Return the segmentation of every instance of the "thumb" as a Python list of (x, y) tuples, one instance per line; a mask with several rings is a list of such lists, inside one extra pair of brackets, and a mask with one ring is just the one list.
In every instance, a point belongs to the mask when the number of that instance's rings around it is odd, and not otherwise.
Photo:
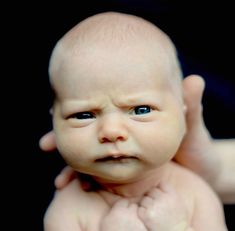
[(202, 113), (202, 104), (201, 102), (205, 85), (205, 83), (201, 76), (195, 75), (191, 75), (184, 79), (183, 84), (184, 101), (186, 108), (186, 120), (187, 130), (186, 134), (178, 151), (176, 158), (179, 162), (185, 161), (185, 153), (198, 152), (198, 150), (202, 149), (202, 145), (208, 144), (210, 139), (210, 135), (204, 123)]
[(184, 79), (183, 83), (184, 99), (186, 106), (187, 111), (186, 112), (186, 122), (188, 130), (188, 132), (192, 133), (194, 129), (197, 129), (202, 126), (204, 127), (204, 122), (202, 116), (202, 102), (201, 104), (203, 94), (205, 87), (205, 83), (202, 77), (197, 75), (191, 75)]

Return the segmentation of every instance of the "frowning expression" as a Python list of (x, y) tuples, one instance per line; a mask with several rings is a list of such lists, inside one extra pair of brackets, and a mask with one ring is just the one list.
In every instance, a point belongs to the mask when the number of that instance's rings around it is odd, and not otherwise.
[(175, 155), (185, 132), (183, 105), (179, 95), (172, 91), (172, 86), (169, 79), (171, 72), (168, 67), (161, 58), (149, 55), (149, 52), (121, 50), (114, 53), (107, 49), (98, 49), (91, 54), (85, 50), (80, 51), (81, 56), (72, 56), (60, 63), (58, 70), (53, 75), (56, 95), (53, 111), (53, 123), (58, 149), (68, 164), (78, 171), (93, 175), (106, 181), (122, 183), (137, 179), (152, 169), (161, 166), (167, 162)]

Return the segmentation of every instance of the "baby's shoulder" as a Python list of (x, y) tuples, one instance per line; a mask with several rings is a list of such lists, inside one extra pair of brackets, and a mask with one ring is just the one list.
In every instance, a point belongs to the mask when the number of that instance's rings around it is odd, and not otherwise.
[(197, 174), (190, 170), (174, 162), (171, 162), (170, 165), (171, 168), (170, 173), (170, 180), (174, 186), (183, 190), (191, 190), (196, 193), (198, 189), (199, 190), (203, 190), (210, 191), (212, 190), (207, 182), (201, 177)]
[[(101, 218), (107, 211), (109, 207), (102, 197), (98, 193), (94, 192), (87, 192), (82, 189), (79, 179), (75, 179), (65, 187), (56, 191), (53, 199), (47, 211), (46, 218), (52, 219), (66, 223), (75, 223), (79, 224), (83, 227), (95, 227), (99, 223)], [(56, 215), (56, 217), (52, 217), (51, 214), (54, 216)], [(90, 230), (96, 230), (95, 228)], [(96, 212), (99, 211), (99, 213)]]
[(195, 173), (173, 162), (171, 165), (171, 177), (170, 182), (176, 190), (181, 197), (185, 204), (191, 214), (191, 216), (195, 218), (195, 214), (205, 214), (214, 214), (222, 219), (223, 213), (222, 203), (218, 196), (209, 184), (205, 180)]
[(219, 200), (220, 201), (217, 195), (209, 184), (201, 177), (197, 174), (190, 170), (172, 161), (171, 166), (171, 178), (170, 180), (179, 193), (190, 196), (193, 201), (197, 201), (198, 202), (207, 200), (210, 201), (218, 201), (220, 204)]
[(72, 206), (76, 205), (81, 211), (84, 207), (84, 209), (88, 209), (90, 205), (93, 209), (97, 207), (101, 209), (103, 207), (107, 207), (108, 205), (99, 193), (95, 191), (86, 191), (82, 188), (81, 183), (78, 178), (76, 179), (75, 179), (71, 182), (66, 187), (61, 190), (57, 190), (55, 197), (57, 197), (65, 201)]
[[(223, 205), (221, 201), (218, 196), (209, 184), (202, 178), (198, 175), (191, 171), (173, 162), (170, 169), (172, 170), (171, 178), (170, 180), (173, 185), (185, 204), (188, 209), (190, 219), (194, 225), (195, 230), (226, 230), (223, 209)], [(208, 220), (208, 216), (215, 218)]]

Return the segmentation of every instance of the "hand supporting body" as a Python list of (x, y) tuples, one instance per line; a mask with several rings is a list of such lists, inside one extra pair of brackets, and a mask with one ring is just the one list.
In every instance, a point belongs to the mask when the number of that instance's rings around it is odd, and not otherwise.
[[(235, 178), (233, 177), (235, 173), (235, 139), (219, 140), (212, 139), (204, 123), (202, 116), (202, 109), (201, 100), (204, 88), (204, 82), (202, 78), (198, 76), (190, 76), (185, 79), (183, 83), (185, 91), (185, 102), (187, 109), (186, 117), (188, 130), (183, 142), (178, 151), (175, 160), (182, 165), (194, 171), (207, 181), (219, 195), (224, 203), (235, 203)], [(69, 181), (75, 177), (74, 171), (70, 167), (66, 167), (58, 176), (55, 181), (56, 188), (63, 188)], [(43, 136), (40, 141), (40, 145), (41, 149), (48, 152), (54, 150), (56, 147), (53, 130)], [(89, 187), (86, 183), (83, 187)]]

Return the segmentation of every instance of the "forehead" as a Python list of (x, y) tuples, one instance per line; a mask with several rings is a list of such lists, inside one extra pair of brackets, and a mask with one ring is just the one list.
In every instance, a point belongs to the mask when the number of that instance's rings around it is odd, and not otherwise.
[(168, 81), (173, 74), (176, 68), (175, 61), (176, 59), (173, 47), (167, 36), (147, 22), (143, 21), (137, 23), (135, 18), (131, 23), (124, 21), (120, 23), (105, 20), (100, 23), (93, 19), (76, 27), (66, 34), (57, 45), (53, 52), (50, 64), (50, 75), (51, 81), (56, 89), (68, 86), (72, 87), (74, 82), (85, 84), (85, 82), (111, 80), (116, 83), (128, 79), (133, 82), (144, 78), (147, 82), (149, 77), (154, 75), (155, 80)]
[(154, 80), (154, 84), (161, 84), (169, 81), (171, 73), (171, 68), (166, 61), (168, 57), (163, 51), (156, 53), (152, 52), (153, 47), (145, 46), (139, 43), (134, 45), (120, 48), (118, 49), (112, 46), (104, 48), (105, 47), (95, 46), (81, 47), (77, 55), (66, 55), (63, 60), (60, 61), (57, 71), (53, 73), (53, 83), (56, 90), (65, 91), (66, 88), (73, 89), (77, 86), (81, 86), (91, 85), (91, 83), (97, 83), (93, 86), (99, 87), (98, 86), (104, 85), (112, 87), (124, 87), (128, 81), (128, 87), (136, 87), (141, 84), (146, 86), (147, 83), (151, 82), (150, 87)]

